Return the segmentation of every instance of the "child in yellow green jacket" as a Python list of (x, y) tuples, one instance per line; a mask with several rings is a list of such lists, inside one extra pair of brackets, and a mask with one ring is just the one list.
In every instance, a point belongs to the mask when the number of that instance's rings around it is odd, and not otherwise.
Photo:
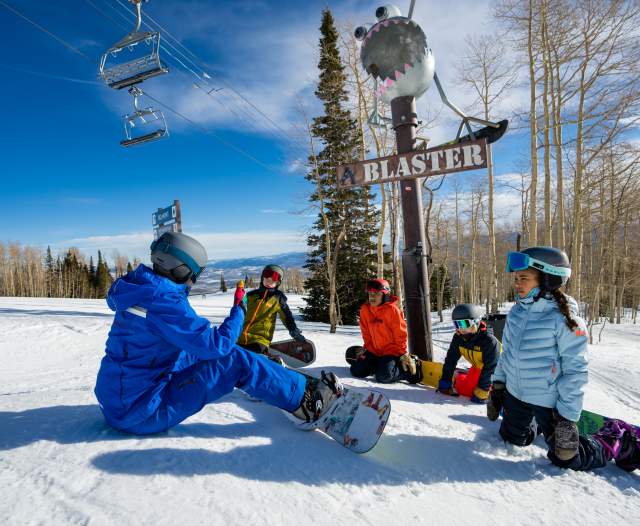
[(292, 338), (302, 342), (306, 341), (297, 325), (287, 304), (287, 298), (278, 288), (282, 282), (284, 271), (280, 266), (271, 263), (262, 270), (260, 287), (247, 293), (247, 312), (241, 333), (237, 343), (248, 350), (262, 354), (269, 354), (268, 350), (272, 340), (276, 324), (276, 316), (280, 317)]

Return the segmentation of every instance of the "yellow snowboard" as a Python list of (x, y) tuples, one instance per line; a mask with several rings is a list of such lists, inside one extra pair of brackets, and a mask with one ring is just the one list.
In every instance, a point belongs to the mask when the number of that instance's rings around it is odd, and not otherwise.
[(442, 375), (443, 367), (444, 363), (423, 360), (421, 363), (422, 365), (422, 370), (423, 378), (421, 383), (436, 388), (438, 387), (438, 383)]

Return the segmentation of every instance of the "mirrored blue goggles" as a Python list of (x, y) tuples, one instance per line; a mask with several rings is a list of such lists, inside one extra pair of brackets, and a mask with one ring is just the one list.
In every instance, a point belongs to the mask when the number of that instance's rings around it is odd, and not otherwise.
[(468, 329), (474, 325), (476, 324), (475, 320), (471, 319), (461, 319), (459, 320), (453, 320), (453, 323), (456, 329)]
[(563, 277), (570, 277), (572, 269), (563, 267), (557, 267), (536, 259), (522, 252), (509, 252), (507, 256), (506, 271), (509, 272), (523, 271), (529, 268), (533, 268), (541, 271), (547, 274)]

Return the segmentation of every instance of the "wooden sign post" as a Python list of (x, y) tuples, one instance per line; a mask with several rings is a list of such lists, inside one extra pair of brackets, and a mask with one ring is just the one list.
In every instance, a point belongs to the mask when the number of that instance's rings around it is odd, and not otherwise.
[(337, 181), (339, 187), (345, 187), (398, 182), (400, 189), (403, 223), (404, 245), (402, 260), (404, 295), (407, 316), (409, 351), (424, 360), (433, 360), (431, 333), (430, 298), (425, 230), (422, 201), (422, 178), (483, 168), (487, 168), (486, 139), (444, 145), (424, 150), (415, 150), (417, 119), (414, 96), (402, 96), (391, 100), (392, 123), (396, 134), (397, 155), (351, 163), (337, 167)]

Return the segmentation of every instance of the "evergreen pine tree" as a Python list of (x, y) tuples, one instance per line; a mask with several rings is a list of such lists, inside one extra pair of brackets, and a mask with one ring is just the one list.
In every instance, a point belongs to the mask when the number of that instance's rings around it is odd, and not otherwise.
[(310, 272), (305, 284), (308, 295), (305, 299), (307, 304), (301, 311), (306, 320), (329, 322), (330, 286), (327, 271), (327, 233), (330, 239), (331, 258), (336, 258), (336, 286), (338, 321), (347, 324), (355, 324), (360, 305), (366, 300), (364, 285), (375, 269), (375, 249), (373, 241), (377, 231), (378, 215), (373, 206), (371, 193), (368, 187), (337, 189), (336, 170), (338, 165), (351, 162), (357, 158), (359, 140), (355, 122), (345, 104), (348, 100), (346, 77), (337, 44), (338, 36), (333, 17), (329, 9), (325, 9), (322, 14), (319, 69), (320, 75), (316, 96), (324, 103), (324, 114), (314, 119), (311, 132), (324, 149), (315, 156), (310, 156), (311, 168), (307, 178), (315, 187), (309, 199), (315, 206), (322, 202), (323, 207), (313, 225), (314, 231), (308, 236), (307, 243), (310, 249), (305, 266)]
[(132, 263), (129, 260), (127, 263), (127, 273), (134, 271)]
[(50, 246), (47, 246), (45, 261), (45, 267), (46, 291), (47, 297), (52, 297), (55, 280), (55, 266), (51, 251)]
[(221, 273), (220, 282), (220, 290), (224, 293), (226, 293), (228, 289), (225, 281), (223, 273)]
[(96, 271), (95, 286), (95, 292), (97, 298), (105, 298), (106, 296), (112, 281), (106, 261), (102, 256), (101, 251), (98, 251), (98, 262)]

